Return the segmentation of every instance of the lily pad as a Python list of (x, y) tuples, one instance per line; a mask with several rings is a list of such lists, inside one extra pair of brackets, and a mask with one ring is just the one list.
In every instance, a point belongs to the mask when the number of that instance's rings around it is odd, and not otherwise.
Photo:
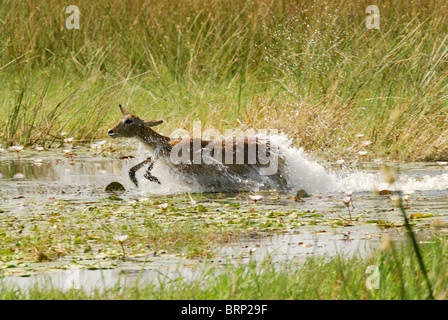
[(303, 189), (302, 189), (297, 192), (297, 196), (302, 197), (300, 198), (305, 198), (312, 197)]
[(120, 183), (115, 181), (108, 184), (105, 189), (106, 192), (110, 192), (125, 191), (125, 187)]
[(433, 217), (432, 216), (432, 214), (428, 213), (427, 214), (419, 213), (415, 213), (410, 215), (410, 219), (427, 218)]
[(115, 196), (111, 196), (107, 198), (108, 200), (117, 201), (121, 201), (124, 199)]

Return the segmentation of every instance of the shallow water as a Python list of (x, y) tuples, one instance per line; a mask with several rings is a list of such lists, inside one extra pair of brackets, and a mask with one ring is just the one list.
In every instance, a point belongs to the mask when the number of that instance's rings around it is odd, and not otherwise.
[[(334, 163), (317, 161), (301, 150), (294, 149), (285, 144), (284, 148), (290, 167), (290, 181), (299, 189), (305, 189), (312, 197), (295, 202), (290, 195), (264, 195), (264, 200), (254, 205), (246, 196), (241, 203), (262, 211), (293, 210), (310, 213), (303, 219), (319, 219), (325, 221), (312, 229), (309, 225), (298, 226), (293, 229), (279, 232), (273, 231), (222, 246), (213, 259), (213, 263), (222, 264), (232, 261), (248, 262), (252, 259), (262, 260), (268, 256), (274, 256), (276, 262), (294, 259), (300, 261), (314, 255), (333, 256), (337, 254), (364, 256), (379, 244), (383, 232), (392, 233), (398, 238), (402, 236), (402, 230), (378, 223), (346, 226), (335, 228), (324, 220), (337, 219), (342, 216), (347, 217), (347, 210), (341, 201), (346, 190), (353, 191), (354, 207), (352, 214), (365, 220), (401, 222), (401, 215), (393, 206), (387, 196), (374, 197), (372, 191), (377, 190), (402, 190), (410, 194), (408, 213), (427, 213), (433, 218), (416, 221), (416, 229), (421, 231), (430, 226), (437, 224), (443, 227), (448, 223), (448, 174), (445, 169), (434, 163), (391, 164), (398, 170), (396, 183), (389, 185), (384, 182), (378, 165), (374, 163), (356, 163), (347, 168)], [(146, 197), (176, 194), (187, 192), (194, 196), (195, 190), (185, 184), (177, 177), (167, 173), (166, 167), (159, 165), (154, 168), (153, 173), (161, 181), (160, 185), (142, 178), (143, 172), (138, 173), (141, 188), (135, 188), (128, 178), (127, 170), (149, 155), (142, 149), (120, 152), (94, 151), (86, 146), (72, 149), (68, 156), (63, 150), (42, 151), (26, 150), (19, 154), (9, 153), (2, 154), (0, 160), (0, 216), (25, 215), (32, 211), (46, 213), (51, 203), (62, 202), (76, 209), (95, 204), (101, 205), (110, 194), (105, 191), (106, 185), (113, 181), (119, 181), (127, 190), (119, 196), (126, 201)], [(166, 256), (159, 259), (153, 259), (150, 264), (142, 264), (143, 260), (116, 263), (112, 269), (95, 270), (75, 269), (62, 272), (48, 267), (45, 273), (37, 273), (27, 277), (11, 276), (4, 277), (4, 283), (17, 285), (25, 289), (37, 283), (51, 283), (54, 287), (66, 289), (75, 278), (77, 285), (90, 284), (90, 287), (112, 286), (119, 281), (131, 284), (138, 280), (143, 282), (153, 280), (161, 275), (170, 276), (181, 274), (186, 277), (194, 277), (193, 267), (201, 264), (199, 260), (185, 260), (175, 257)], [(324, 217), (312, 217), (315, 210), (326, 213)], [(207, 195), (200, 195), (202, 203), (207, 203)], [(184, 261), (190, 264), (185, 268)]]

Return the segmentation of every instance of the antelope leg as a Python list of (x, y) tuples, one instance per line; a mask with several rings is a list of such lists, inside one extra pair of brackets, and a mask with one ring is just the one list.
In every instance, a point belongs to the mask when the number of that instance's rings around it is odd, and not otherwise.
[(155, 182), (159, 184), (161, 184), (161, 183), (158, 179), (157, 177), (151, 175), (151, 174), (148, 170), (144, 175), (145, 178), (153, 182)]
[(136, 172), (142, 167), (148, 163), (150, 163), (150, 167), (151, 169), (154, 164), (154, 163), (151, 157), (148, 157), (147, 159), (136, 165), (132, 167), (129, 171), (129, 176), (132, 182), (138, 187), (138, 181), (136, 177)]
[(156, 183), (161, 184), (157, 177), (153, 176), (151, 173), (151, 171), (154, 165), (154, 162), (152, 162), (149, 166), (144, 175), (145, 178), (153, 182), (158, 182)]

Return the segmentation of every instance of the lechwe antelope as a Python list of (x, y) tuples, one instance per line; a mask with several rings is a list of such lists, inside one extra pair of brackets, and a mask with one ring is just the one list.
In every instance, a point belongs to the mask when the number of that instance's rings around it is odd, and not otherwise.
[(136, 177), (136, 171), (148, 164), (144, 177), (160, 185), (160, 180), (151, 173), (156, 161), (163, 161), (186, 182), (205, 191), (232, 191), (250, 188), (254, 186), (275, 189), (279, 191), (284, 191), (288, 190), (286, 175), (287, 170), (284, 158), (276, 152), (269, 142), (263, 142), (257, 138), (246, 137), (239, 139), (234, 138), (206, 140), (199, 138), (171, 138), (155, 132), (152, 127), (162, 124), (163, 120), (144, 120), (128, 111), (120, 105), (120, 109), (123, 115), (115, 126), (107, 132), (111, 138), (125, 137), (130, 138), (136, 137), (152, 152), (153, 156), (132, 167), (129, 171), (130, 180), (138, 187), (138, 181)]

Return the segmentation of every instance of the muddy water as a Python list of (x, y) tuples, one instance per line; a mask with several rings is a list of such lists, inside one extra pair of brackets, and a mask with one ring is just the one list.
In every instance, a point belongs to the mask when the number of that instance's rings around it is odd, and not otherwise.
[[(105, 190), (106, 184), (118, 180), (127, 190), (119, 196), (128, 201), (143, 196), (179, 194), (185, 192), (193, 193), (200, 190), (193, 190), (161, 165), (155, 167), (153, 173), (161, 181), (161, 185), (142, 179), (142, 171), (138, 176), (141, 186), (136, 189), (127, 177), (127, 170), (147, 156), (143, 149), (118, 153), (84, 147), (79, 147), (66, 154), (63, 150), (43, 151), (26, 150), (18, 154), (7, 152), (0, 156), (0, 215), (22, 215), (32, 211), (46, 212), (48, 205), (58, 201), (66, 201), (75, 207), (102, 203), (109, 195)], [(355, 208), (351, 214), (355, 217), (400, 224), (401, 216), (386, 196), (374, 197), (372, 191), (377, 190), (402, 190), (410, 194), (408, 213), (425, 213), (433, 218), (416, 221), (417, 230), (422, 230), (435, 224), (443, 226), (448, 223), (448, 174), (443, 167), (433, 163), (394, 164), (398, 170), (396, 183), (389, 185), (384, 182), (378, 166), (374, 163), (359, 163), (350, 167), (345, 167), (332, 163), (321, 163), (311, 158), (302, 151), (285, 146), (290, 165), (290, 181), (300, 189), (304, 189), (312, 195), (298, 202), (294, 201), (290, 195), (277, 195), (275, 201), (267, 197), (259, 203), (253, 205), (249, 199), (241, 204), (272, 211), (294, 208), (309, 214), (304, 217), (312, 217), (315, 211), (326, 212), (325, 218), (316, 216), (312, 219), (337, 219), (342, 216), (347, 217), (347, 210), (341, 201), (345, 191), (352, 190)], [(383, 232), (391, 233), (398, 237), (402, 236), (402, 230), (378, 223), (343, 226), (335, 229), (330, 223), (324, 223), (315, 228), (305, 225), (281, 232), (267, 232), (254, 238), (248, 238), (241, 242), (228, 244), (219, 249), (212, 262), (224, 264), (230, 261), (248, 261), (252, 259), (263, 259), (271, 254), (278, 261), (296, 259), (301, 260), (314, 255), (332, 256), (336, 254), (355, 255), (366, 255), (379, 244)], [(27, 277), (11, 276), (4, 277), (4, 283), (17, 285), (25, 289), (37, 283), (50, 283), (54, 286), (65, 289), (74, 283), (78, 286), (94, 288), (113, 286), (118, 282), (131, 284), (157, 279), (160, 275), (194, 277), (195, 267), (202, 265), (202, 260), (186, 261), (174, 256), (166, 256), (162, 259), (154, 259), (147, 263), (140, 261), (117, 262), (113, 269), (89, 270), (75, 268), (64, 272), (54, 272), (49, 265), (44, 271)]]

